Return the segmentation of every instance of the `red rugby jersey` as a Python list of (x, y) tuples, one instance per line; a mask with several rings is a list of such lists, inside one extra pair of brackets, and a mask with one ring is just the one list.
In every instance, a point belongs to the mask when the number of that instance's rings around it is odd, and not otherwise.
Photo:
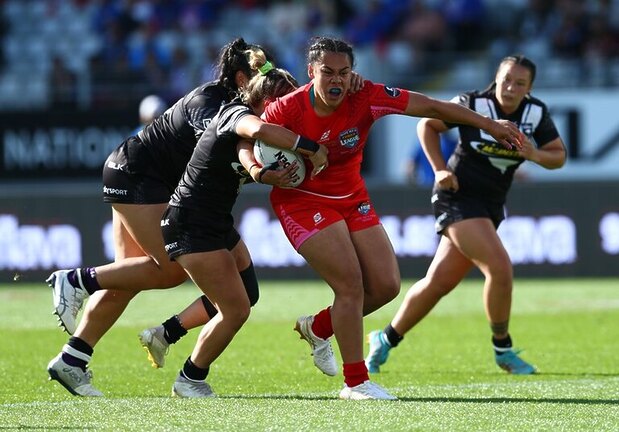
[(273, 188), (273, 194), (284, 194), (302, 192), (307, 192), (327, 197), (339, 198), (348, 196), (360, 188), (364, 188), (364, 182), (361, 176), (361, 165), (364, 149), (371, 126), (377, 119), (389, 114), (402, 114), (408, 104), (409, 92), (365, 80), (363, 89), (353, 95), (347, 95), (334, 113), (325, 117), (318, 117), (313, 108), (310, 97), (312, 83), (307, 84), (268, 105), (263, 115), (265, 121), (283, 126), (328, 148), (329, 167), (323, 171), (314, 179), (310, 180), (312, 165), (306, 158), (307, 177), (296, 189)]

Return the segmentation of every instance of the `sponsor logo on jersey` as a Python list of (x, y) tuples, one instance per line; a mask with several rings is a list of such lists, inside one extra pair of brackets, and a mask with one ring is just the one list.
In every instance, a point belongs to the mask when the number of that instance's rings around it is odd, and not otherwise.
[(362, 215), (366, 215), (370, 212), (371, 208), (371, 204), (368, 202), (362, 202), (358, 207), (358, 212)]
[(528, 137), (532, 136), (533, 132), (533, 124), (531, 123), (522, 123), (520, 127), (521, 131)]
[(178, 247), (178, 242), (172, 242), (174, 243), (166, 244), (164, 247), (166, 251), (167, 252), (168, 252), (173, 249)]
[(323, 142), (328, 140), (331, 132), (330, 129), (323, 132), (323, 133), (319, 139), (318, 142)]
[(440, 231), (444, 228), (442, 224), (449, 218), (449, 215), (446, 213), (442, 213), (436, 220), (434, 224), (435, 231)]
[(491, 156), (505, 158), (518, 159), (522, 159), (517, 150), (508, 149), (503, 147), (497, 143), (475, 141), (471, 141), (470, 145), (474, 149), (479, 153), (483, 154), (487, 156)]
[(104, 186), (103, 187), (103, 193), (105, 194), (123, 196), (127, 196), (128, 194), (128, 190), (124, 189), (119, 189), (111, 188)]
[(349, 149), (355, 147), (360, 141), (360, 136), (357, 128), (352, 128), (347, 130), (340, 133), (339, 138), (340, 144), (344, 147)]
[(398, 97), (400, 94), (401, 93), (400, 90), (394, 87), (384, 86), (384, 89), (387, 95), (394, 98)]
[(170, 220), (166, 218), (166, 219), (161, 220), (160, 225), (160, 226), (164, 227), (162, 226), (169, 226), (170, 222)]
[(111, 169), (118, 170), (123, 170), (124, 166), (125, 165), (114, 162), (109, 161), (107, 164), (107, 167)]
[(486, 156), (490, 165), (499, 170), (503, 175), (509, 167), (520, 163), (523, 159), (519, 154), (517, 150), (506, 149), (497, 143), (472, 141), (470, 144), (472, 148), (482, 155)]
[(321, 212), (318, 212), (314, 214), (313, 219), (314, 223), (317, 224), (324, 220), (323, 216), (319, 213)]
[(202, 120), (203, 126), (204, 131), (208, 126), (210, 123), (212, 119), (210, 118), (205, 118)]

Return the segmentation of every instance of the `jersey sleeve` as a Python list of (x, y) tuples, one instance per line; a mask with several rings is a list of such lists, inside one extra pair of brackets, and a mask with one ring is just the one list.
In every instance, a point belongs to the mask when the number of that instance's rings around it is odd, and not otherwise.
[(188, 122), (194, 130), (194, 134), (198, 139), (200, 137), (208, 125), (218, 112), (223, 102), (224, 102), (219, 95), (213, 94), (203, 93), (194, 96), (187, 102), (186, 109), (188, 118)]
[(219, 115), (217, 123), (217, 135), (220, 136), (227, 134), (236, 134), (236, 125), (241, 118), (247, 115), (254, 115), (253, 111), (245, 105), (239, 104), (233, 104), (223, 108)]
[(368, 97), (372, 116), (375, 120), (389, 114), (403, 114), (408, 104), (409, 98), (409, 92), (396, 87), (392, 87), (382, 84), (374, 83), (370, 81), (366, 81), (363, 87), (369, 89)]
[(544, 111), (539, 125), (534, 132), (533, 136), (538, 147), (541, 147), (559, 137), (559, 133), (549, 113), (548, 109), (544, 105), (543, 109)]

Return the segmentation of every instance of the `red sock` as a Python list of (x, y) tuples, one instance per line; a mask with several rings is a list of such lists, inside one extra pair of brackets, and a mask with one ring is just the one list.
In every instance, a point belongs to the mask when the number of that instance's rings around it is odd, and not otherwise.
[(346, 385), (349, 387), (354, 387), (370, 379), (369, 378), (368, 371), (364, 361), (360, 361), (362, 362), (343, 364), (343, 373)]
[(314, 320), (312, 326), (313, 334), (322, 339), (327, 339), (333, 335), (333, 330), (330, 312), (330, 307), (322, 310), (314, 316)]

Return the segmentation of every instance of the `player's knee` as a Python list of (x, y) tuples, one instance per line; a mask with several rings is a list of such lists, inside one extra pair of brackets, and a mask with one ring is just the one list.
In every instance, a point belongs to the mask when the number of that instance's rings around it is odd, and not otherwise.
[(488, 279), (490, 287), (496, 287), (499, 289), (507, 291), (511, 291), (513, 276), (512, 266), (508, 264), (501, 263), (500, 265), (496, 265), (489, 269), (486, 278)]
[(244, 270), (240, 272), (240, 275), (242, 280), (250, 302), (250, 306), (254, 306), (258, 302), (259, 298), (259, 287), (253, 264), (250, 261), (250, 265)]
[(231, 310), (225, 311), (223, 315), (224, 319), (228, 324), (234, 331), (238, 331), (248, 319), (250, 315), (251, 308), (249, 303), (247, 299), (239, 299)]
[(251, 311), (251, 307), (248, 302), (247, 303), (243, 304), (243, 306), (238, 309), (238, 321), (240, 325), (243, 325), (248, 319), (250, 315)]
[(151, 274), (152, 286), (148, 288), (161, 289), (171, 288), (182, 284), (188, 279), (188, 275), (182, 267), (174, 261), (163, 261), (159, 262), (155, 259), (151, 257), (152, 266), (154, 270)]
[(401, 286), (401, 282), (398, 274), (391, 274), (389, 275), (384, 275), (381, 280), (379, 284), (380, 288), (377, 293), (381, 303), (385, 304), (389, 302), (398, 296)]
[(401, 286), (401, 281), (399, 277), (394, 277), (387, 285), (385, 291), (385, 298), (387, 302), (392, 300), (398, 296), (400, 292)]

